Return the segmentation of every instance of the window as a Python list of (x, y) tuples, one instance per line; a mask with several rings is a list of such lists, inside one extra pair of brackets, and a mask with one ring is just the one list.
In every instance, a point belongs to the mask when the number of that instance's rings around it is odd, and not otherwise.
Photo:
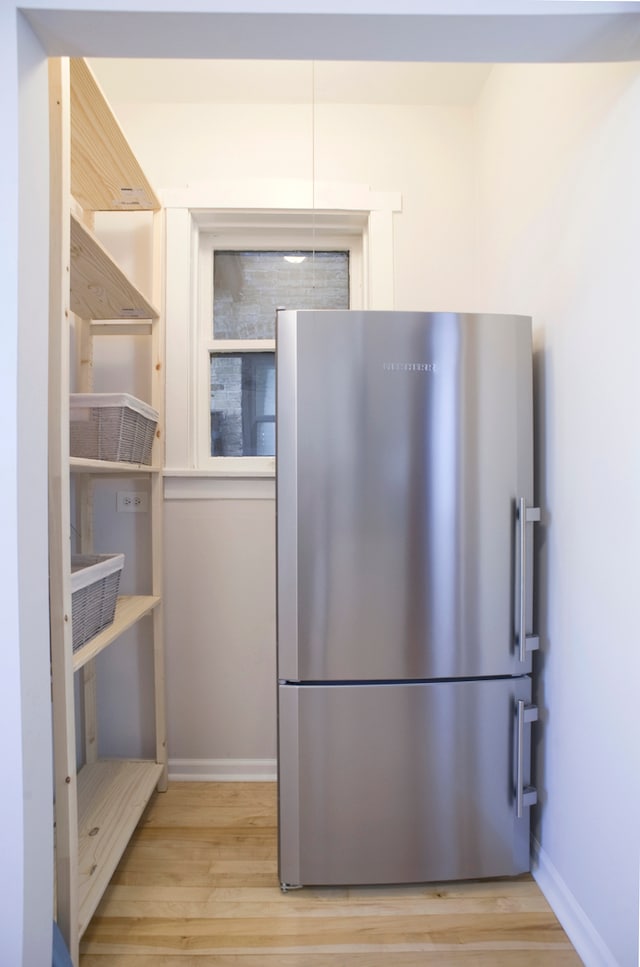
[[(345, 309), (349, 307), (349, 251), (279, 250), (231, 251), (213, 250), (213, 311), (212, 324), (213, 346), (210, 352), (210, 455), (214, 457), (275, 456), (275, 356), (274, 349), (276, 308), (285, 307)], [(227, 351), (224, 344), (233, 339), (235, 350)], [(242, 341), (247, 341), (247, 351), (242, 351)], [(265, 350), (255, 349), (260, 340)]]
[(210, 411), (211, 453), (212, 457), (275, 456), (275, 354), (271, 352), (211, 353), (211, 407)]
[[(289, 254), (292, 258), (315, 250), (315, 271), (319, 271), (320, 253), (348, 253), (348, 308), (388, 309), (394, 306), (393, 218), (403, 208), (400, 194), (375, 191), (365, 185), (322, 183), (314, 185), (314, 197), (323, 207), (309, 208), (310, 183), (279, 180), (198, 185), (170, 192), (165, 199), (166, 249), (166, 402), (165, 497), (178, 499), (274, 497), (275, 456), (262, 455), (273, 449), (274, 428), (268, 376), (259, 357), (263, 352), (272, 361), (275, 345), (273, 328), (261, 333), (221, 328), (220, 311), (217, 316), (218, 328), (214, 333), (214, 254), (251, 252)], [(211, 419), (211, 392), (214, 385), (214, 411), (223, 409), (220, 391), (223, 358), (235, 368), (236, 394), (252, 382), (257, 386), (257, 400), (250, 402), (245, 388), (247, 456), (223, 456), (220, 415)], [(288, 297), (276, 296), (266, 321), (273, 327), (276, 305), (294, 306)], [(244, 359), (254, 360), (242, 373)], [(312, 262), (298, 263), (306, 272)], [(218, 298), (222, 288), (216, 283)]]
[(273, 474), (275, 468), (275, 334), (277, 308), (324, 309), (348, 309), (353, 303), (354, 271), (359, 271), (358, 237), (323, 237), (318, 248), (309, 248), (309, 242), (290, 233), (281, 233), (281, 246), (274, 238), (240, 246), (237, 239), (204, 233), (200, 236), (201, 318), (201, 369), (203, 373), (202, 404), (201, 463), (221, 472)]

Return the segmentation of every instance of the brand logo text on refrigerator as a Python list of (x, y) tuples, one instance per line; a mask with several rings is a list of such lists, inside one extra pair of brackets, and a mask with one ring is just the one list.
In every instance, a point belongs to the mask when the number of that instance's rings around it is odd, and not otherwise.
[(437, 373), (437, 364), (432, 362), (385, 362), (381, 365), (384, 371), (404, 372), (412, 372), (433, 373)]

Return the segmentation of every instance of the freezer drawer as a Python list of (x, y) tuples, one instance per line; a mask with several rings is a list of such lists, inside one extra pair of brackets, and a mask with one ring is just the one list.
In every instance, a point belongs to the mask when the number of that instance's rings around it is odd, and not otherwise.
[[(530, 703), (531, 681), (526, 677), (514, 679), (401, 684), (279, 685), (279, 866), (283, 885), (409, 883), (518, 874), (529, 869), (529, 797), (524, 797), (521, 819), (516, 816), (516, 781), (529, 782), (530, 726), (518, 742), (518, 702)], [(519, 745), (523, 750), (519, 769), (517, 759)]]

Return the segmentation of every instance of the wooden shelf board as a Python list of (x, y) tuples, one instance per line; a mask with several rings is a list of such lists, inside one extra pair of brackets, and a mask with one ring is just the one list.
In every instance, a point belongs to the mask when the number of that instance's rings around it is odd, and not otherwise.
[(125, 275), (90, 230), (71, 213), (70, 249), (71, 255), (70, 304), (72, 311), (82, 318), (91, 320), (158, 319), (159, 313)]
[(159, 210), (160, 204), (132, 151), (97, 82), (86, 62), (79, 58), (71, 58), (70, 63), (71, 93), (70, 111), (71, 115), (71, 192), (83, 209), (95, 211), (126, 210)]
[(119, 596), (117, 600), (114, 621), (86, 643), (73, 653), (73, 672), (78, 670), (94, 658), (122, 634), (155, 608), (160, 603), (160, 597), (149, 595), (147, 596)]
[(92, 459), (80, 457), (71, 457), (69, 463), (71, 472), (75, 473), (131, 476), (141, 474), (156, 474), (162, 472), (160, 467), (143, 464)]
[(83, 767), (77, 776), (79, 831), (79, 860), (78, 869), (79, 891), (79, 935), (85, 930), (161, 776), (162, 766), (154, 762), (125, 760), (99, 760)]
[(115, 322), (108, 321), (91, 322), (91, 336), (100, 336), (123, 335), (127, 336), (140, 335), (150, 335), (152, 330), (152, 325), (154, 320), (141, 320), (129, 321), (119, 320)]

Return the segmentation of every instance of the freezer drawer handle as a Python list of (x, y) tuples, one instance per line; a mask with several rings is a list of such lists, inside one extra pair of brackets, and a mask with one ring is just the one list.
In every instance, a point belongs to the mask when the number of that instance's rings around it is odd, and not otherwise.
[(539, 638), (536, 634), (527, 636), (526, 631), (527, 601), (527, 540), (526, 535), (527, 531), (526, 524), (540, 521), (540, 508), (534, 507), (527, 507), (525, 498), (519, 498), (518, 517), (520, 524), (520, 604), (519, 627), (519, 661), (526, 662), (528, 652), (539, 649)]
[(516, 814), (518, 819), (522, 819), (524, 808), (535, 805), (537, 801), (537, 791), (533, 786), (524, 786), (524, 742), (525, 726), (538, 720), (538, 709), (536, 705), (528, 704), (523, 700), (517, 700), (517, 749), (516, 802)]

